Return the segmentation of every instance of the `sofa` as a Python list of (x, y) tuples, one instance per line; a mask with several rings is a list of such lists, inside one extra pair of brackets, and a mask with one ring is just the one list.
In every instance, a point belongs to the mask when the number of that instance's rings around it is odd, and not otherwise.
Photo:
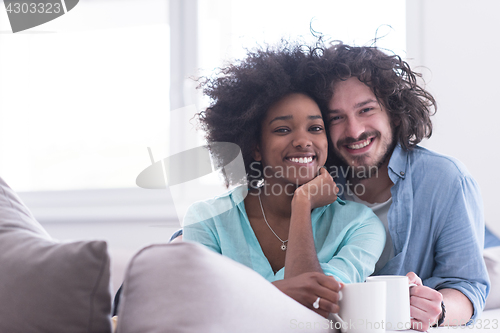
[[(126, 272), (116, 329), (117, 333), (145, 332), (285, 332), (306, 330), (310, 332), (325, 332), (325, 319), (295, 302), (280, 292), (259, 275), (246, 267), (214, 253), (196, 244), (180, 243), (176, 244), (153, 244), (142, 249), (131, 259)], [(107, 333), (113, 330), (111, 315), (112, 298), (110, 284), (110, 260), (106, 242), (98, 240), (92, 241), (60, 242), (53, 240), (14, 193), (0, 177), (0, 333), (55, 333), (60, 332), (73, 333)], [(500, 319), (500, 247), (493, 247), (485, 250), (485, 261), (489, 269), (492, 287), (483, 316), (491, 321)], [(246, 288), (234, 288), (233, 280), (239, 281)], [(308, 324), (318, 323), (318, 326), (307, 328)]]
[(110, 280), (110, 260), (105, 241), (56, 242), (39, 224), (14, 192), (0, 178), (0, 333), (21, 332), (111, 332), (110, 309), (111, 305)]

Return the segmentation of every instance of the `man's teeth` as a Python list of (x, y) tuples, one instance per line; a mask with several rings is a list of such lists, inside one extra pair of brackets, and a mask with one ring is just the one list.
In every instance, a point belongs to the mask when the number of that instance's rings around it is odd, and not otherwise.
[(346, 146), (350, 149), (360, 149), (367, 146), (371, 141), (370, 139), (367, 140), (359, 144), (350, 145)]
[(303, 158), (289, 158), (290, 161), (297, 163), (308, 163), (312, 162), (313, 158), (314, 157), (307, 157)]

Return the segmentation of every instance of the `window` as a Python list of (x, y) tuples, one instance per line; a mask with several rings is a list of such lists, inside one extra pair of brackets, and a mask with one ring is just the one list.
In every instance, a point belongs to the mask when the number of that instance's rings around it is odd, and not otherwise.
[(254, 0), (250, 2), (233, 0), (214, 0), (210, 1), (199, 1), (199, 21), (200, 67), (205, 74), (233, 59), (245, 57), (245, 48), (250, 48), (267, 43), (272, 44), (278, 42), (282, 37), (291, 40), (302, 40), (310, 43), (316, 40), (310, 32), (310, 27), (330, 40), (341, 40), (346, 44), (369, 45), (378, 37), (377, 46), (389, 49), (400, 55), (405, 55), (406, 39), (405, 1), (395, 0), (356, 0), (352, 1), (334, 0), (313, 0), (309, 1), (295, 0)]
[[(100, 1), (81, 1), (74, 9), (58, 19), (32, 29), (14, 34), (0, 34), (0, 143), (0, 168), (5, 179), (16, 191), (49, 191), (135, 187), (135, 177), (149, 161), (147, 146), (153, 147), (159, 153), (166, 154), (169, 123), (169, 45), (168, 2), (160, 0), (123, 1), (104, 0)], [(2, 8), (2, 22), (7, 22), (6, 13)]]
[[(135, 184), (136, 176), (151, 163), (147, 148), (151, 146), (155, 161), (203, 143), (188, 120), (207, 103), (195, 91), (196, 83), (188, 76), (209, 75), (218, 67), (245, 55), (244, 49), (260, 44), (277, 42), (281, 37), (312, 42), (310, 27), (329, 38), (364, 46), (378, 36), (377, 45), (405, 55), (405, 1), (397, 0), (376, 1), (300, 0), (255, 0), (250, 2), (234, 0), (89, 0), (80, 2), (73, 10), (53, 21), (20, 33), (0, 33), (0, 174), (16, 191), (24, 191), (23, 198), (41, 221), (112, 219), (160, 219), (176, 217), (166, 203), (171, 201), (164, 192), (140, 189)], [(0, 9), (0, 30), (10, 31), (6, 12)]]

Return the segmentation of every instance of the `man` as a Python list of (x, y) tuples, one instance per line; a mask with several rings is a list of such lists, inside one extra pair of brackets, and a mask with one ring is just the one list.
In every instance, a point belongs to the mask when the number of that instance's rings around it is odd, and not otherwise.
[(484, 226), (482, 201), (478, 186), (464, 166), (458, 161), (417, 146), (420, 141), (431, 136), (432, 128), (430, 117), (435, 109), (435, 99), (417, 84), (416, 75), (400, 57), (387, 55), (374, 47), (354, 47), (338, 44), (325, 50), (317, 63), (319, 82), (326, 82), (328, 95), (321, 97), (328, 106), (329, 129), (333, 151), (330, 170), (346, 198), (369, 205), (386, 225), (387, 244), (376, 268), (375, 275), (407, 275), (417, 286), (411, 288), (411, 312), (413, 328), (424, 331), (435, 324), (446, 325), (462, 325), (476, 318), (481, 313), (490, 286), (482, 254), (484, 242)]

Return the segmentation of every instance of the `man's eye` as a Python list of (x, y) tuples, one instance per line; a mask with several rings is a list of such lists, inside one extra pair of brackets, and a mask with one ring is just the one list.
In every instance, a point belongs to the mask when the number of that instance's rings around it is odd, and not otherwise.
[(329, 118), (330, 122), (337, 122), (341, 120), (343, 118), (340, 116), (333, 116)]

